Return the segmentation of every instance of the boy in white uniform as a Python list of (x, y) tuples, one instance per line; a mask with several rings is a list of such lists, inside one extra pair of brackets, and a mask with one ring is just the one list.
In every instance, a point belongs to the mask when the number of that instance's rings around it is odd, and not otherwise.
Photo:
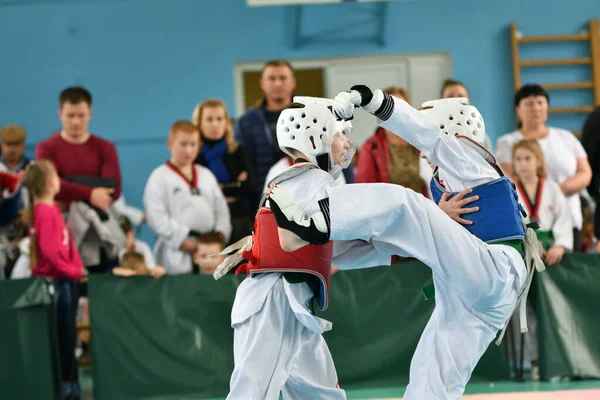
[[(533, 268), (543, 269), (539, 255), (533, 254), (539, 250), (533, 230), (524, 231), (514, 190), (507, 178), (500, 179), (492, 155), (481, 145), (485, 136), (483, 121), (477, 110), (464, 99), (445, 99), (425, 103), (425, 110), (420, 113), (404, 101), (360, 85), (336, 96), (335, 114), (342, 118), (352, 118), (354, 108), (360, 106), (378, 117), (381, 126), (397, 134), (424, 153), (437, 169), (432, 191), (437, 188), (437, 197), (445, 190), (455, 192), (471, 187), (480, 200), (472, 204), (481, 206), (479, 211), (464, 218), (474, 218), (474, 225), (464, 227), (453, 221), (432, 202), (412, 191), (396, 185), (380, 184), (359, 184), (328, 188), (325, 210), (312, 215), (303, 213), (295, 206), (293, 197), (276, 185), (270, 192), (270, 204), (280, 227), (288, 229), (297, 235), (296, 243), (329, 240), (362, 240), (369, 255), (381, 257), (395, 254), (419, 259), (432, 269), (435, 288), (436, 307), (422, 335), (411, 363), (410, 381), (404, 400), (460, 399), (476, 364), (499, 331), (504, 329), (510, 316), (521, 299), (526, 296)], [(360, 262), (333, 258), (333, 262), (339, 269), (360, 268)], [(476, 235), (497, 244), (487, 244)], [(528, 264), (527, 269), (523, 259), (523, 247)]]
[[(232, 311), (231, 323), (234, 330), (234, 354), (235, 366), (231, 379), (228, 400), (277, 400), (281, 392), (285, 399), (333, 400), (346, 398), (344, 391), (339, 388), (334, 363), (321, 333), (331, 329), (331, 323), (313, 315), (309, 307), (314, 298), (321, 309), (327, 308), (332, 251), (331, 244), (308, 246), (297, 253), (292, 247), (281, 248), (279, 234), (286, 235), (289, 231), (279, 230), (268, 208), (261, 207), (256, 218), (253, 236), (234, 244), (222, 252), (227, 253), (242, 247), (241, 252), (228, 257), (213, 274), (217, 280), (244, 257), (249, 262), (239, 267), (237, 272), (244, 271), (250, 275), (238, 287)], [(335, 185), (335, 179), (350, 163), (355, 149), (342, 132), (344, 124), (338, 123), (332, 113), (326, 106), (307, 101), (307, 104), (294, 103), (291, 107), (282, 111), (277, 124), (277, 135), (280, 148), (295, 160), (294, 164), (275, 177), (274, 181), (294, 195), (303, 211), (311, 214), (321, 210), (318, 200), (326, 196), (326, 189)]]
[(213, 232), (222, 235), (224, 242), (228, 241), (232, 230), (230, 220), (229, 208), (215, 177), (210, 170), (202, 166), (194, 164), (194, 160), (197, 155), (199, 146), (199, 134), (197, 129), (190, 121), (177, 121), (171, 128), (168, 141), (168, 146), (171, 153), (171, 159), (154, 170), (148, 179), (144, 192), (144, 205), (148, 224), (158, 237), (154, 250), (156, 263), (163, 266), (169, 274), (183, 274), (193, 272), (193, 257), (198, 247), (197, 235)]

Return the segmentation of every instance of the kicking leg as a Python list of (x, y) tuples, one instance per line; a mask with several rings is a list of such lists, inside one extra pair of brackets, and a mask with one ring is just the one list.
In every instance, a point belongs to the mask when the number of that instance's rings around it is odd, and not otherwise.
[(395, 254), (415, 257), (431, 268), (437, 280), (456, 292), (471, 306), (484, 310), (497, 306), (498, 299), (508, 296), (515, 286), (520, 288), (525, 281), (526, 272), (520, 254), (508, 246), (488, 246), (450, 218), (432, 202), (421, 195), (397, 185), (375, 184), (355, 184), (329, 188), (330, 240), (347, 240), (358, 239), (372, 243), (379, 253)]

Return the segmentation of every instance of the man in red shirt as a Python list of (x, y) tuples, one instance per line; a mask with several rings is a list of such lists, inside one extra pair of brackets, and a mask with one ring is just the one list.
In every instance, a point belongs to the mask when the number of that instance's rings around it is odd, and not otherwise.
[[(121, 177), (117, 153), (113, 143), (89, 133), (88, 128), (92, 113), (92, 96), (87, 90), (81, 87), (69, 87), (61, 92), (59, 99), (59, 107), (58, 114), (62, 124), (62, 131), (39, 143), (36, 149), (36, 159), (48, 159), (53, 162), (61, 179), (61, 189), (57, 197), (58, 201), (69, 203), (73, 201), (88, 201), (97, 208), (106, 211), (114, 199), (119, 198), (121, 190)], [(83, 176), (114, 179), (117, 183), (115, 188), (98, 187), (94, 188), (78, 183), (66, 179), (76, 176)]]
[[(119, 198), (121, 190), (121, 176), (116, 148), (112, 142), (89, 133), (88, 128), (92, 113), (92, 97), (89, 91), (82, 87), (70, 87), (60, 92), (58, 114), (62, 124), (62, 131), (39, 143), (36, 148), (36, 158), (50, 160), (54, 165), (60, 178), (60, 191), (56, 197), (57, 202), (66, 205), (68, 211), (68, 204), (73, 201), (86, 201), (99, 210), (107, 211), (114, 200)], [(94, 187), (98, 183), (86, 185), (79, 182), (98, 180), (111, 180), (115, 187)], [(101, 250), (99, 272), (107, 269), (112, 262)], [(88, 268), (96, 263), (97, 259), (95, 256), (93, 261), (84, 262)]]

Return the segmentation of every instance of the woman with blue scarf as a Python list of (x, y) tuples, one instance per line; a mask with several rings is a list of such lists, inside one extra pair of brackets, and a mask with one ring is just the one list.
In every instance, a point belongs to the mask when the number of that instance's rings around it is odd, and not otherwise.
[(195, 162), (208, 168), (215, 176), (230, 207), (231, 221), (233, 229), (230, 241), (232, 243), (250, 234), (252, 230), (252, 224), (256, 210), (252, 202), (254, 194), (250, 163), (243, 147), (235, 141), (229, 116), (225, 104), (219, 99), (209, 99), (199, 104), (194, 111), (192, 121), (198, 127), (201, 137), (201, 143), (200, 150)]

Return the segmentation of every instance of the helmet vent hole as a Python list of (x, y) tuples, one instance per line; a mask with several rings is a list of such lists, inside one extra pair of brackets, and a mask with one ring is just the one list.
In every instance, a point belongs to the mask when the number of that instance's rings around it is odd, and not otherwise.
[(450, 122), (451, 121), (455, 120), (454, 119), (454, 118), (451, 114), (449, 117)]
[(325, 127), (323, 127), (322, 130), (323, 132), (327, 132), (327, 128)]
[(291, 135), (291, 140), (295, 140), (296, 136), (295, 138), (295, 135)]
[(466, 121), (467, 125), (471, 125), (471, 120), (470, 119)]
[(443, 125), (440, 125), (440, 129), (443, 129), (441, 130), (445, 129), (445, 125), (441, 124)]
[(296, 127), (296, 129), (300, 129), (300, 124), (297, 124)]
[(318, 149), (317, 148), (314, 140), (314, 136), (310, 136), (310, 141), (314, 150)]
[(304, 114), (303, 112), (301, 115), (302, 118), (305, 118), (306, 116), (305, 112)]
[(289, 119), (290, 121), (294, 121), (294, 117), (292, 116), (290, 116)]
[(481, 123), (477, 123), (477, 127), (478, 129), (482, 129), (482, 124)]
[(287, 132), (288, 134), (290, 130), (287, 126), (285, 129), (286, 134)]
[(464, 113), (462, 109), (460, 112), (461, 115), (464, 115)]
[(313, 123), (317, 124), (316, 123), (318, 122), (316, 118), (314, 120), (313, 118)]
[(476, 118), (476, 115), (473, 111), (471, 114), (471, 117)]

